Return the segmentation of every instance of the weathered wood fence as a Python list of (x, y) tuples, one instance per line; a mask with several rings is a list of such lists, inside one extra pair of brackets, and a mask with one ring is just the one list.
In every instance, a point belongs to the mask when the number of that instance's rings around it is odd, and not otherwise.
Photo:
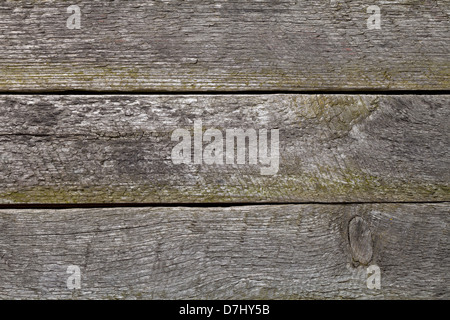
[(223, 0), (47, 1), (18, 0), (0, 2), (0, 299), (285, 299), (396, 298), (449, 299), (450, 243), (449, 215), (450, 189), (450, 1), (415, 1)]

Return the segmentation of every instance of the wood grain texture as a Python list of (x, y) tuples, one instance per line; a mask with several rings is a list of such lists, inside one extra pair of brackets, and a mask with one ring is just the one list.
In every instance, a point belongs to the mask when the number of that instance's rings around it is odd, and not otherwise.
[[(109, 1), (16, 0), (0, 2), (0, 91), (45, 91), (76, 90), (111, 91), (157, 91), (304, 90), (389, 90), (396, 89), (445, 90), (449, 88), (449, 18), (450, 2), (446, 0), (420, 1), (416, 0), (386, 1), (261, 0), (257, 1), (223, 0), (216, 1), (194, 0), (149, 1), (145, 0), (123, 1)], [(381, 30), (368, 30), (367, 25), (367, 7), (376, 4), (381, 8)], [(76, 3), (81, 9), (81, 29), (68, 29), (65, 22), (71, 15), (66, 8)]]
[(349, 241), (352, 252), (354, 262), (359, 262), (363, 264), (368, 264), (371, 260), (373, 255), (373, 251), (372, 236), (369, 225), (365, 221), (362, 217), (357, 216), (352, 219), (349, 223)]
[[(298, 205), (245, 206), (221, 208), (192, 208), (180, 207), (77, 209), (53, 210), (0, 210), (0, 298), (83, 299), (296, 299), (384, 298), (449, 299), (449, 203), (435, 204)], [(373, 255), (365, 265), (354, 261), (349, 243), (348, 224), (355, 217), (363, 218), (371, 232)], [(378, 265), (381, 270), (381, 290), (371, 290), (366, 287), (368, 265)], [(68, 265), (78, 265), (81, 271), (81, 289), (67, 290), (66, 282), (69, 276), (66, 272)]]
[[(273, 202), (301, 202), (450, 201), (449, 183), (450, 151), (449, 96), (317, 95), (135, 95), (85, 96), (5, 95), (0, 97), (0, 203), (112, 203)], [(171, 157), (172, 150), (179, 142), (170, 140), (173, 130), (183, 128), (192, 133), (195, 119), (202, 120), (203, 130), (216, 128), (225, 134), (226, 129), (279, 129), (279, 171), (274, 175), (261, 175), (261, 164), (225, 164), (174, 164)]]

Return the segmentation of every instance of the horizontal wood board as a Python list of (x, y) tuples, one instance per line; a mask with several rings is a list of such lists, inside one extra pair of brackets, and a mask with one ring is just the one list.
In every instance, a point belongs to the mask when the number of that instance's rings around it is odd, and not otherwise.
[[(52, 210), (0, 210), (0, 298), (63, 299), (337, 299), (381, 299), (392, 298), (449, 299), (449, 203), (436, 204), (295, 205), (247, 206), (219, 208), (189, 208), (183, 207), (76, 209)], [(374, 265), (380, 267), (381, 289), (367, 288), (367, 268)], [(71, 265), (79, 266), (81, 273), (80, 289), (69, 290), (67, 268)]]
[[(0, 204), (63, 203), (220, 203), (253, 202), (397, 202), (450, 201), (449, 184), (450, 140), (449, 95), (314, 95), (279, 94), (275, 95), (111, 95), (86, 96), (68, 95), (0, 95)], [(279, 130), (279, 163), (272, 175), (262, 175), (262, 168), (269, 168), (258, 160), (257, 164), (249, 164), (248, 153), (244, 164), (225, 163), (227, 129), (254, 129), (259, 136), (262, 129)], [(185, 129), (194, 141), (194, 122), (202, 121), (202, 133), (215, 127), (223, 137), (223, 164), (195, 164), (193, 147), (190, 164), (175, 164), (171, 153), (181, 138), (170, 139), (176, 129)], [(201, 147), (206, 148), (211, 140), (206, 138)], [(269, 148), (273, 141), (268, 134)]]
[[(17, 0), (0, 2), (0, 92), (42, 92), (71, 90), (108, 91), (163, 91), (178, 92), (199, 91), (294, 90), (447, 90), (449, 86), (450, 65), (449, 54), (449, 18), (450, 2), (445, 0), (421, 1), (417, 0), (379, 1), (266, 0), (256, 1), (225, 0), (217, 1), (193, 0), (150, 1), (146, 0), (122, 1), (44, 1)], [(367, 22), (371, 15), (367, 10), (372, 4), (380, 7), (381, 29), (368, 29)], [(74, 12), (66, 9), (75, 3), (81, 10), (80, 29), (67, 29), (67, 21)]]

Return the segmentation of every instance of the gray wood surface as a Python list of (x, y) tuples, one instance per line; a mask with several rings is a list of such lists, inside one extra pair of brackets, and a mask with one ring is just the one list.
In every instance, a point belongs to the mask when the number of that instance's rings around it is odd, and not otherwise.
[[(92, 96), (0, 95), (0, 203), (161, 203), (268, 202), (303, 202), (450, 201), (449, 184), (450, 150), (449, 95), (423, 96), (407, 95), (395, 96), (373, 95), (276, 95), (110, 95)], [(227, 164), (173, 164), (171, 153), (178, 141), (172, 141), (171, 136), (174, 129), (185, 128), (193, 135), (193, 124), (196, 119), (202, 120), (203, 130), (216, 128), (225, 134), (225, 129), (279, 129), (279, 171), (274, 175), (261, 175), (261, 164)]]
[[(420, 1), (379, 1), (269, 0), (253, 1), (227, 0), (215, 1), (193, 0), (150, 1), (146, 0), (122, 1), (41, 1), (0, 1), (0, 91), (53, 91), (58, 90), (143, 91), (316, 90), (418, 89), (423, 90), (445, 90), (449, 88), (449, 18), (450, 2), (446, 0)], [(378, 4), (381, 11), (381, 30), (369, 30), (367, 7)], [(73, 4), (79, 5), (81, 12), (81, 29), (68, 29), (66, 23), (71, 14), (66, 9)]]
[[(232, 299), (368, 298), (373, 299), (384, 298), (449, 299), (449, 216), (449, 203), (435, 204), (295, 205), (274, 205), (203, 208), (172, 207), (41, 210), (0, 210), (0, 298), (83, 299), (157, 299)], [(367, 288), (367, 266), (377, 265), (381, 271), (381, 286), (380, 290)], [(71, 265), (79, 266), (81, 273), (80, 289), (67, 289), (67, 268)], [(365, 227), (355, 229), (355, 219)], [(367, 230), (371, 241), (366, 241)], [(362, 263), (361, 257), (368, 259)]]
[[(449, 215), (450, 193), (450, 95), (440, 94), (450, 88), (450, 0), (415, 1), (228, 0), (112, 1), (14, 0), (0, 3), (0, 299), (384, 299), (389, 298), (450, 299), (449, 281), (450, 259)], [(175, 129), (187, 129), (192, 135), (194, 122), (202, 121), (202, 133), (215, 127), (225, 136), (226, 129), (279, 130), (279, 163), (275, 175), (262, 175), (262, 163), (231, 164), (173, 164), (171, 153), (178, 142), (170, 138)], [(369, 30), (367, 7), (377, 4), (381, 10), (381, 29)], [(68, 6), (77, 4), (81, 10), (81, 28), (67, 28)], [(381, 269), (381, 289), (367, 288), (368, 267)], [(69, 265), (81, 269), (81, 289), (67, 287)], [(36, 209), (39, 204), (69, 204), (65, 209)], [(406, 90), (412, 95), (378, 95)], [(344, 93), (350, 94), (297, 94), (293, 93)], [(88, 208), (79, 204), (96, 204), (97, 208)], [(72, 95), (51, 95), (61, 91)]]

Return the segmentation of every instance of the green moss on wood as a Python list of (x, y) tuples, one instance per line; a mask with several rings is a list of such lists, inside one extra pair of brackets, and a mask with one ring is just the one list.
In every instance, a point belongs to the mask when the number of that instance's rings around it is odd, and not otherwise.
[[(0, 66), (0, 89), (5, 90), (27, 90), (32, 91), (49, 90), (58, 91), (70, 89), (76, 90), (109, 91), (168, 91), (215, 90), (256, 89), (264, 90), (268, 88), (281, 89), (303, 89), (312, 90), (335, 89), (412, 89), (431, 90), (450, 88), (450, 62), (411, 61), (406, 65), (400, 64), (387, 67), (379, 66), (375, 68), (357, 64), (348, 64), (341, 66), (333, 73), (325, 72), (312, 72), (307, 69), (285, 70), (267, 68), (255, 71), (244, 68), (238, 72), (225, 69), (226, 73), (216, 74), (209, 68), (205, 68), (195, 65), (191, 67), (187, 66), (171, 71), (154, 69), (149, 66), (134, 68), (122, 66), (113, 67), (93, 66), (74, 67), (73, 65), (45, 63), (37, 67), (28, 65)], [(160, 79), (172, 79), (173, 81), (165, 82)], [(415, 69), (411, 70), (410, 65), (414, 65)], [(413, 71), (421, 70), (420, 74)]]
[(417, 180), (402, 181), (392, 178), (382, 178), (356, 170), (323, 167), (318, 169), (327, 174), (304, 172), (255, 179), (251, 176), (242, 176), (240, 185), (231, 185), (231, 181), (221, 185), (204, 177), (208, 181), (205, 185), (201, 183), (190, 186), (177, 186), (160, 183), (96, 186), (77, 187), (51, 186), (35, 186), (18, 190), (9, 190), (0, 194), (0, 203), (49, 203), (64, 204), (97, 203), (179, 203), (199, 202), (203, 203), (232, 202), (273, 201), (283, 202), (290, 201), (317, 201), (321, 202), (354, 201), (450, 201), (450, 186), (446, 184), (439, 184)]

